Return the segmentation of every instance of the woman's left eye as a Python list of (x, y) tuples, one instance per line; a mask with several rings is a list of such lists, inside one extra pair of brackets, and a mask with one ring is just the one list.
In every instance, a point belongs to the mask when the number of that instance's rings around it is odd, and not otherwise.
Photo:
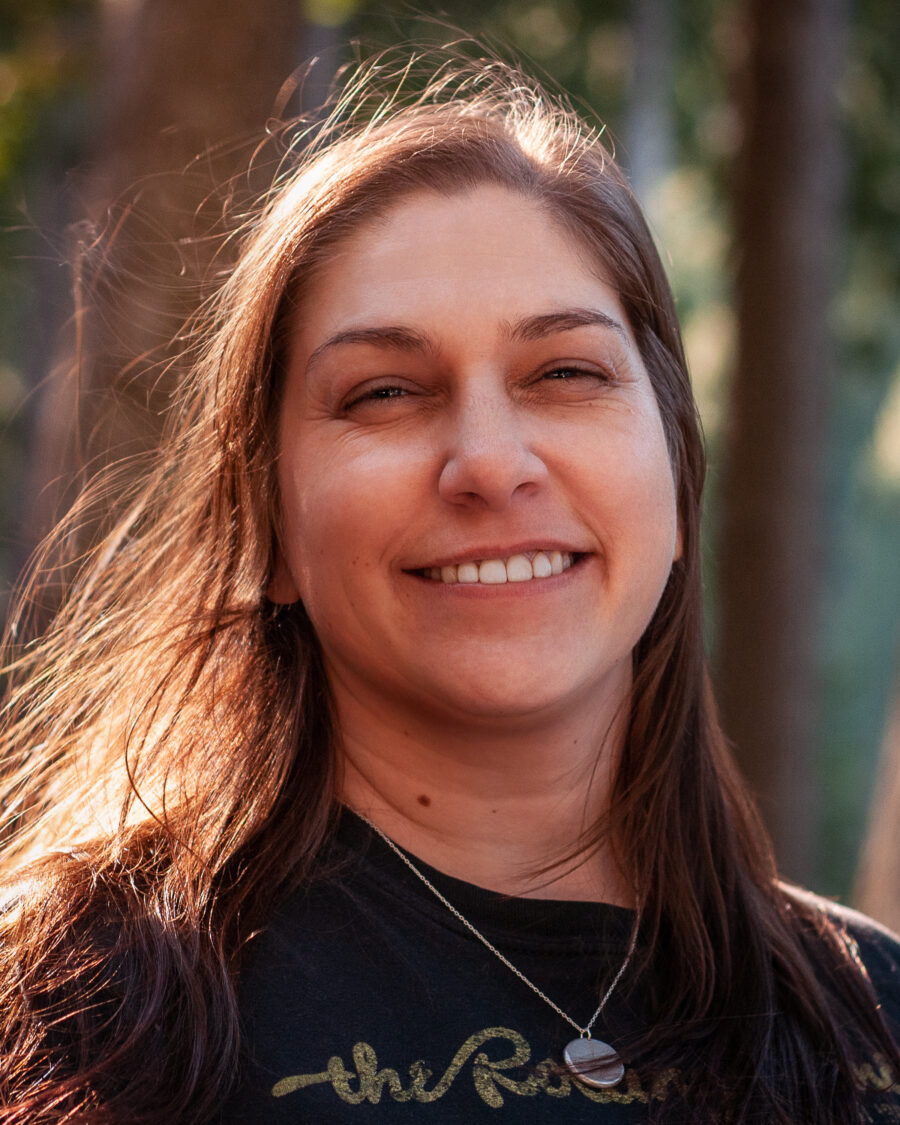
[(540, 378), (552, 382), (576, 384), (606, 384), (611, 382), (611, 378), (607, 373), (594, 369), (581, 368), (574, 366), (566, 365), (553, 368), (543, 373)]
[(572, 367), (562, 367), (546, 372), (543, 377), (553, 379), (563, 379), (567, 380), (588, 375), (589, 373), (580, 369)]
[(373, 401), (401, 397), (408, 393), (404, 388), (392, 385), (376, 387), (366, 392), (360, 396), (360, 400), (369, 400)]

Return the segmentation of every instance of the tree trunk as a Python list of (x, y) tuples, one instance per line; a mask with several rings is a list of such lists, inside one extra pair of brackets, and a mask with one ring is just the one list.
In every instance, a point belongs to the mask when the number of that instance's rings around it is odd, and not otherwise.
[(76, 312), (72, 344), (41, 405), (33, 444), (30, 518), (32, 542), (50, 527), (72, 494), (72, 482), (98, 465), (153, 448), (178, 370), (171, 362), (179, 350), (175, 338), (207, 281), (222, 232), (222, 213), (229, 195), (249, 195), (246, 163), (252, 140), (259, 140), (283, 85), (296, 66), (301, 50), (301, 5), (291, 0), (103, 0), (99, 125), (92, 162), (80, 176), (78, 212), (90, 217), (91, 227), (82, 227), (73, 255), (84, 313)]
[(743, 143), (736, 170), (734, 200), (737, 259), (738, 354), (724, 436), (720, 557), (720, 624), (717, 675), (724, 725), (772, 833), (779, 862), (788, 875), (803, 880), (811, 874), (816, 811), (813, 763), (817, 732), (816, 645), (819, 628), (819, 576), (823, 550), (821, 498), (824, 469), (823, 444), (832, 358), (828, 322), (841, 171), (836, 130), (835, 86), (842, 58), (843, 24), (838, 0), (747, 0), (748, 54), (742, 92)]
[(857, 907), (896, 931), (900, 931), (900, 678), (898, 680), (885, 733), (879, 778), (876, 786), (869, 827), (857, 876), (854, 898)]

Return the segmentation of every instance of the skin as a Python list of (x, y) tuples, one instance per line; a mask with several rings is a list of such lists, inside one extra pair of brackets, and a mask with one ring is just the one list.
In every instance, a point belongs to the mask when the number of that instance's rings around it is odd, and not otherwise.
[[(319, 273), (296, 322), (280, 424), (279, 481), (285, 520), (281, 559), (269, 593), (278, 602), (302, 599), (321, 640), (341, 730), (342, 798), (422, 859), (452, 875), (507, 893), (630, 903), (631, 897), (606, 849), (539, 877), (535, 873), (570, 850), (606, 806), (631, 684), (631, 653), (657, 605), (680, 545), (673, 479), (657, 403), (618, 296), (568, 232), (536, 202), (493, 185), (448, 197), (422, 191), (348, 238)], [(576, 552), (577, 564), (559, 576), (497, 586), (446, 585), (423, 576), (423, 568), (544, 548)]]

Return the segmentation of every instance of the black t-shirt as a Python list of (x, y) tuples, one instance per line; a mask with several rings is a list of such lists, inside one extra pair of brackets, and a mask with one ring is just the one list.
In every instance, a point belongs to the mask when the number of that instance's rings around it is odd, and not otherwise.
[[(246, 1039), (246, 1065), (220, 1119), (222, 1125), (309, 1123), (313, 1125), (361, 1125), (377, 1122), (459, 1125), (553, 1122), (622, 1125), (644, 1121), (651, 1101), (665, 1099), (680, 1077), (672, 1070), (643, 1083), (631, 1069), (616, 1088), (597, 1090), (571, 1078), (559, 1067), (564, 1046), (578, 1034), (478, 941), (360, 819), (345, 812), (333, 848), (337, 872), (285, 903), (271, 924), (250, 945), (239, 987)], [(415, 861), (437, 888), (516, 966), (579, 1024), (587, 1022), (627, 953), (633, 912), (606, 904), (511, 898), (459, 881)], [(896, 1034), (900, 1029), (900, 946), (888, 932), (850, 911), (848, 924)], [(879, 1059), (860, 1076), (870, 1089), (869, 1110), (872, 1122), (900, 1122), (900, 1086)], [(641, 1018), (615, 992), (593, 1030), (599, 1039)]]

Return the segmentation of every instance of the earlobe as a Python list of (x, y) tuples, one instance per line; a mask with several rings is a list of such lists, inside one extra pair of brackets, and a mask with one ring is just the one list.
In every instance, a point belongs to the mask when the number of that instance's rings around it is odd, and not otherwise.
[(282, 552), (278, 549), (271, 579), (266, 590), (266, 595), (271, 602), (284, 605), (293, 604), (300, 601), (300, 594), (296, 584), (286, 565)]

